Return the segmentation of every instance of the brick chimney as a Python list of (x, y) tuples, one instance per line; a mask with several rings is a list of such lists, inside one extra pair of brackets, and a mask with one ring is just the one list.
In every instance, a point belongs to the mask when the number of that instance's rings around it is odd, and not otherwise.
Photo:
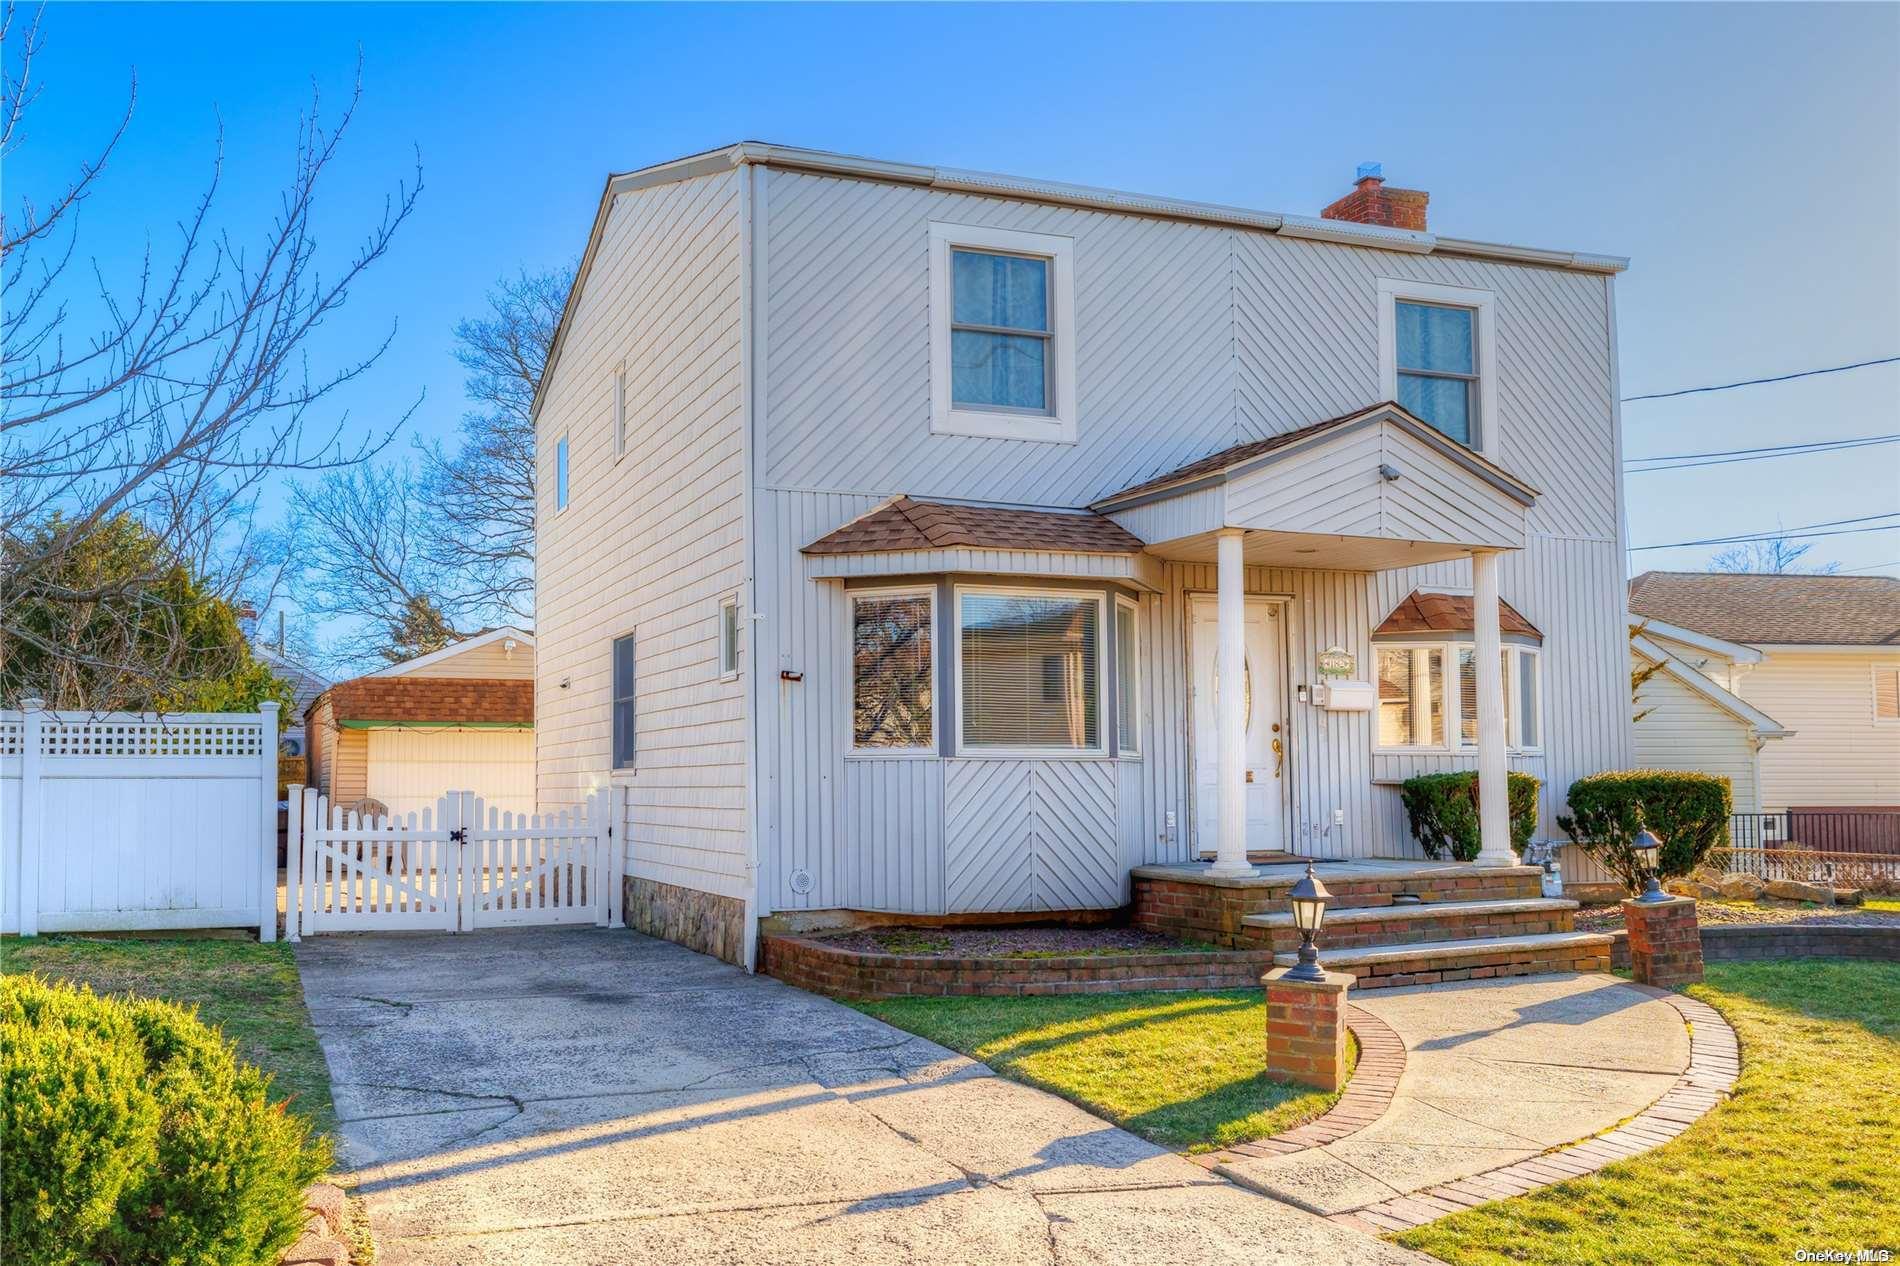
[(1321, 218), (1361, 223), (1424, 232), (1427, 227), (1427, 204), (1430, 196), (1424, 191), (1385, 187), (1380, 163), (1363, 163), (1358, 166), (1355, 189), (1320, 211)]

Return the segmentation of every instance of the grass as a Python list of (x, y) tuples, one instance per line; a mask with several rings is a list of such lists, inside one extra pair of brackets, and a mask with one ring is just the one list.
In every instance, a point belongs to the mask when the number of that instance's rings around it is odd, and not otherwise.
[(1900, 1082), (1900, 964), (1813, 959), (1708, 965), (1706, 982), (1686, 991), (1720, 1009), (1742, 1044), (1743, 1072), (1733, 1097), (1663, 1148), (1530, 1195), (1469, 1210), (1398, 1236), (1398, 1242), (1457, 1264), (1547, 1263), (1580, 1266), (1669, 1262), (1787, 1263), (1798, 1249), (1849, 1251), (1896, 1246), (1892, 1209), (1900, 1197), (1900, 1113), (1895, 1112), (1893, 1087)]
[(1326, 1111), (1338, 1096), (1276, 1082), (1265, 1076), (1265, 1011), (1262, 991), (1254, 989), (1201, 993), (1148, 992), (1040, 997), (896, 999), (856, 1004), (862, 1011), (987, 1063), (1001, 1075), (1053, 1092), (1160, 1145), (1187, 1151), (1206, 1151), (1283, 1132)]
[(327, 1069), (305, 1007), (290, 945), (218, 938), (124, 939), (48, 936), (30, 940), (12, 939), (0, 943), (0, 974), (38, 973), (44, 977), (86, 983), (99, 993), (153, 997), (196, 1006), (201, 1019), (220, 1028), (237, 1046), (242, 1057), (274, 1075), (273, 1096), (287, 1098), (291, 1109), (306, 1116), (317, 1130), (333, 1135), (335, 1122)]

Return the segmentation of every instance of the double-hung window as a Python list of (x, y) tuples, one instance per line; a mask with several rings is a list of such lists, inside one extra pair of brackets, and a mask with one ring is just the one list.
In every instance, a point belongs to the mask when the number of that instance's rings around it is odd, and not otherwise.
[(967, 753), (1101, 754), (1106, 748), (1102, 713), (1104, 594), (1099, 592), (961, 588), (957, 590), (957, 683), (960, 750)]
[(931, 353), (932, 429), (938, 433), (1021, 440), (1073, 441), (1075, 437), (1074, 328), (1071, 238), (975, 226), (931, 224)]
[(1379, 280), (1382, 383), (1386, 396), (1448, 437), (1475, 450), (1495, 455), (1496, 379), (1493, 354), (1494, 298), (1492, 292), (1387, 279)]
[(934, 592), (930, 589), (853, 591), (852, 600), (852, 745), (855, 751), (890, 755), (931, 753), (935, 750)]
[[(1450, 641), (1400, 645), (1375, 645), (1377, 703), (1376, 746), (1383, 751), (1475, 751), (1478, 745), (1476, 661), (1473, 644)], [(1542, 749), (1541, 651), (1536, 647), (1512, 643), (1501, 647), (1507, 745), (1514, 752), (1532, 752)]]

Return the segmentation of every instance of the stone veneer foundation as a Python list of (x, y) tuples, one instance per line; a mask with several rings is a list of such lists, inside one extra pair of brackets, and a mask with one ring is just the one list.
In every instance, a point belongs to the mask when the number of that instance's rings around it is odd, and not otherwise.
[(743, 965), (745, 908), (743, 900), (628, 875), (623, 886), (625, 922), (630, 929), (664, 939), (735, 964)]

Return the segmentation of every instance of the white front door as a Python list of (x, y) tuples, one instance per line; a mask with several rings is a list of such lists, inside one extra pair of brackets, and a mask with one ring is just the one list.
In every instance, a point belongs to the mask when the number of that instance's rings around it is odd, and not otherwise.
[[(1281, 849), (1281, 776), (1283, 771), (1282, 692), (1279, 648), (1280, 604), (1272, 600), (1249, 597), (1245, 606), (1245, 655), (1247, 671), (1243, 689), (1246, 731), (1246, 846), (1250, 852)], [(1189, 604), (1197, 852), (1211, 856), (1216, 850), (1219, 794), (1217, 785), (1219, 729), (1216, 716), (1217, 614), (1216, 599), (1211, 595), (1194, 597)]]

